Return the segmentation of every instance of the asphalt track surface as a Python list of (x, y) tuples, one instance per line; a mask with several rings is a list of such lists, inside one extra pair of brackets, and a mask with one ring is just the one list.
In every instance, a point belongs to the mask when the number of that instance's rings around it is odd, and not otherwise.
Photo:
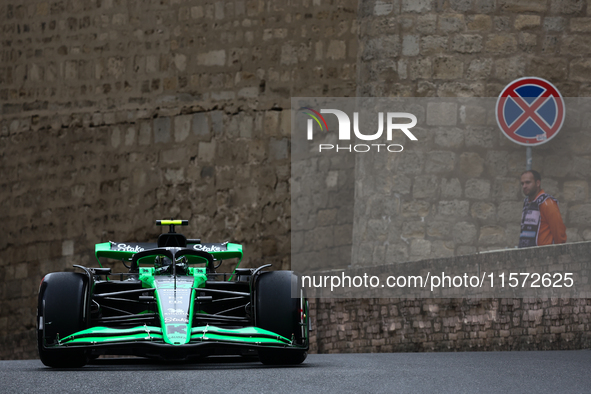
[(591, 393), (591, 350), (569, 351), (429, 353), (350, 354), (326, 355), (310, 355), (303, 365), (295, 367), (266, 367), (256, 361), (232, 357), (217, 358), (198, 363), (168, 363), (139, 359), (99, 359), (81, 369), (48, 369), (38, 360), (0, 361), (0, 392), (7, 393), (195, 393), (389, 393), (409, 392), (414, 393)]

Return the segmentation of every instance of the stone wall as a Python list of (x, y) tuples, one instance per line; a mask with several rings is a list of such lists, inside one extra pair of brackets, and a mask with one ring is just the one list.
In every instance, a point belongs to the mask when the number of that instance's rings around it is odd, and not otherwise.
[[(338, 299), (312, 299), (311, 314), (315, 328), (311, 333), (311, 351), (321, 353), (414, 351), (541, 350), (576, 349), (591, 347), (591, 300), (583, 298), (504, 298), (486, 299), (446, 298), (399, 298), (359, 299), (342, 298)], [(579, 271), (583, 266), (586, 271), (590, 267), (591, 241), (570, 245), (559, 245), (519, 250), (512, 250), (471, 256), (470, 261), (473, 265), (480, 264), (484, 266), (495, 260), (519, 266), (523, 261), (538, 262), (554, 267), (554, 272)], [(451, 258), (443, 258), (432, 262), (433, 266), (446, 266)], [(574, 273), (575, 283), (586, 283), (587, 278)], [(530, 267), (524, 271), (535, 272), (535, 267)]]
[(380, 97), (389, 95), (414, 97), (435, 96), (496, 97), (508, 82), (523, 76), (536, 76), (550, 80), (565, 97), (589, 96), (591, 79), (590, 66), (591, 44), (589, 34), (591, 30), (591, 7), (586, 0), (452, 0), (448, 1), (426, 0), (361, 0), (359, 14), (360, 36), (360, 66), (358, 95)]
[(35, 325), (37, 287), (44, 273), (71, 269), (72, 264), (92, 264), (95, 242), (155, 239), (162, 229), (154, 227), (154, 219), (175, 217), (190, 220), (185, 233), (209, 241), (231, 240), (245, 245), (244, 267), (272, 263), (276, 269), (290, 267), (290, 151), (290, 97), (298, 95), (354, 95), (356, 86), (357, 38), (357, 1), (322, 2), (305, 0), (295, 2), (247, 0), (227, 1), (27, 0), (0, 4), (1, 49), (0, 78), (0, 156), (2, 160), (0, 187), (0, 219), (6, 228), (0, 243), (0, 358), (36, 358)]
[(311, 353), (348, 353), (462, 351), (553, 350), (591, 348), (590, 317), (591, 303), (589, 299), (502, 299), (312, 299), (312, 313), (316, 329), (311, 338)]
[[(393, 260), (398, 262), (474, 253), (478, 251), (515, 247), (518, 241), (520, 212), (522, 205), (519, 176), (526, 166), (526, 149), (511, 142), (499, 131), (494, 115), (469, 100), (462, 102), (461, 97), (497, 97), (503, 88), (514, 79), (530, 75), (548, 79), (567, 97), (589, 97), (591, 44), (589, 33), (591, 7), (586, 2), (573, 0), (539, 1), (522, 0), (506, 1), (419, 1), (361, 1), (360, 6), (360, 52), (358, 96), (458, 97), (433, 103), (425, 111), (427, 130), (417, 130), (419, 142), (405, 145), (405, 151), (396, 155), (373, 155), (357, 163), (356, 218), (363, 218), (354, 230), (354, 239), (375, 239), (378, 232), (387, 235), (377, 248), (353, 250), (354, 258), (380, 264)], [(589, 115), (571, 111), (568, 103), (564, 130), (546, 144), (533, 148), (533, 168), (541, 172), (543, 189), (557, 198), (567, 229), (568, 242), (591, 240), (591, 202), (589, 192), (589, 175), (591, 168), (591, 139), (588, 134)], [(372, 188), (372, 179), (378, 169), (381, 183)]]

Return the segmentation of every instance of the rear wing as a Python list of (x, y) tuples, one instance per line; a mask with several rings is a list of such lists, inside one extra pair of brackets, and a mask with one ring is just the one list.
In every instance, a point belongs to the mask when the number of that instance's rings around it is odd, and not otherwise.
[[(101, 243), (95, 245), (95, 257), (102, 268), (99, 258), (102, 257), (120, 260), (131, 260), (134, 254), (140, 252), (158, 248), (158, 243), (114, 242), (110, 241), (109, 242)], [(215, 260), (222, 260), (234, 258), (238, 258), (240, 263), (243, 257), (242, 245), (231, 243), (193, 243), (189, 239), (186, 248), (206, 252), (211, 254)]]

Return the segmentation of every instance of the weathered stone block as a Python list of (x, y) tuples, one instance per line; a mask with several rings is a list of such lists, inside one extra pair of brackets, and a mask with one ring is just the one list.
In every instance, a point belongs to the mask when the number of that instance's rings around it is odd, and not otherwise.
[(450, 2), (450, 6), (452, 10), (462, 12), (470, 11), (472, 9), (472, 5), (473, 1), (471, 0), (451, 0)]
[(591, 18), (589, 17), (584, 17), (580, 18), (571, 18), (570, 21), (570, 30), (574, 32), (578, 32), (587, 33), (591, 32)]
[(519, 30), (528, 29), (534, 28), (540, 26), (541, 21), (541, 17), (538, 15), (518, 15), (515, 19), (514, 27)]
[(487, 32), (492, 30), (492, 19), (489, 15), (476, 14), (478, 15), (468, 16), (467, 18), (467, 22), (466, 26), (468, 31), (474, 31)]
[(410, 252), (410, 257), (428, 258), (431, 254), (431, 242), (427, 240), (421, 239), (414, 239), (411, 241)]
[(564, 200), (570, 202), (582, 202), (587, 201), (588, 197), (589, 197), (588, 190), (589, 189), (587, 181), (579, 180), (581, 181), (567, 181), (564, 183), (563, 196)]
[(139, 134), (138, 137), (138, 141), (139, 145), (144, 146), (149, 145), (151, 142), (151, 138), (152, 126), (150, 122), (146, 121), (142, 121), (140, 124)]
[(518, 57), (512, 57), (510, 58), (506, 58), (495, 60), (495, 66), (494, 68), (496, 77), (502, 80), (512, 80), (517, 78), (524, 74), (527, 66), (527, 62), (524, 58)]
[(480, 155), (476, 153), (472, 152), (465, 152), (460, 155), (459, 165), (459, 169), (462, 175), (466, 177), (472, 178), (479, 177), (482, 173), (484, 169), (484, 161)]
[(165, 117), (163, 118), (158, 118), (154, 119), (153, 123), (154, 131), (154, 143), (165, 143), (170, 141), (171, 137), (170, 129), (171, 123), (170, 118)]
[(191, 123), (192, 121), (191, 127), (192, 133), (197, 136), (203, 137), (209, 135), (210, 131), (209, 126), (209, 122), (208, 118), (207, 113), (201, 112), (192, 115)]
[(288, 140), (285, 138), (279, 140), (272, 138), (269, 143), (269, 152), (274, 159), (279, 160), (287, 159), (289, 154), (288, 149)]
[[(544, 162), (543, 171), (544, 177), (564, 177), (570, 172), (572, 165), (571, 157), (560, 155), (546, 155)], [(541, 179), (544, 181), (544, 178)]]
[(535, 0), (499, 0), (499, 6), (502, 11), (519, 13), (526, 12), (543, 12), (547, 10), (547, 2)]
[(459, 180), (456, 178), (448, 179), (443, 178), (441, 182), (441, 198), (460, 198), (462, 195), (462, 187)]
[(413, 189), (413, 198), (421, 198), (432, 199), (436, 197), (438, 191), (439, 181), (439, 177), (432, 175), (422, 175), (416, 177), (414, 181)]
[(402, 0), (401, 8), (402, 12), (408, 12), (423, 13), (431, 10), (433, 6), (433, 0)]
[(176, 116), (174, 119), (174, 132), (175, 142), (181, 142), (185, 140), (189, 135), (191, 128), (191, 115), (184, 115), (180, 116)]
[(475, 0), (473, 1), (474, 5), (474, 8), (477, 13), (489, 13), (494, 11), (496, 7), (496, 2), (492, 2), (489, 0)]
[(468, 216), (469, 210), (469, 202), (460, 200), (453, 200), (451, 201), (439, 201), (438, 208), (438, 214), (446, 216), (451, 216), (457, 218)]
[(403, 174), (408, 175), (413, 174), (417, 174), (421, 173), (424, 162), (425, 162), (424, 155), (422, 152), (414, 152), (410, 151), (404, 156), (404, 160), (400, 159), (395, 162), (395, 166), (397, 174)]
[(523, 32), (518, 35), (519, 47), (522, 52), (529, 53), (533, 52), (537, 47), (538, 35), (529, 33), (528, 33)]
[(551, 9), (550, 9), (552, 13), (571, 14), (580, 13), (585, 5), (585, 0), (558, 0), (551, 2)]
[(476, 35), (461, 34), (453, 37), (451, 45), (451, 50), (461, 53), (479, 53), (482, 49), (482, 36)]
[(564, 18), (560, 17), (545, 17), (544, 19), (543, 26), (544, 30), (551, 31), (562, 31), (564, 28), (565, 22)]
[(382, 16), (390, 14), (393, 10), (394, 9), (394, 5), (390, 2), (385, 2), (377, 0), (374, 6), (373, 14), (377, 16)]
[(404, 35), (402, 42), (402, 56), (415, 56), (419, 54), (419, 37), (416, 35)]
[(464, 65), (462, 59), (454, 57), (438, 57), (433, 60), (433, 78), (438, 79), (457, 79), (462, 78), (463, 74)]
[(591, 59), (575, 59), (570, 62), (570, 74), (572, 79), (576, 81), (587, 82), (591, 81)]
[(184, 172), (184, 168), (180, 168), (176, 169), (172, 168), (167, 168), (164, 172), (164, 179), (168, 182), (173, 184), (177, 184), (182, 183), (185, 181)]
[(489, 35), (485, 44), (485, 50), (490, 53), (501, 54), (505, 56), (511, 54), (515, 52), (517, 48), (517, 40), (514, 34), (502, 33), (500, 34), (493, 34)]
[(479, 241), (478, 239), (479, 245), (498, 245), (505, 244), (506, 240), (505, 228), (498, 226), (485, 226), (480, 229)]
[(187, 148), (176, 148), (174, 149), (164, 150), (160, 152), (160, 158), (161, 163), (168, 164), (178, 163), (184, 161), (186, 161), (187, 157)]
[(436, 174), (448, 172), (453, 171), (455, 167), (456, 159), (456, 155), (454, 152), (444, 151), (432, 151), (427, 159), (425, 167), (425, 172), (429, 174)]
[(462, 129), (451, 127), (446, 127), (436, 130), (435, 133), (434, 142), (439, 146), (447, 148), (458, 148), (462, 146), (464, 139), (464, 132)]
[(202, 66), (224, 66), (226, 62), (226, 52), (223, 48), (219, 50), (215, 50), (203, 53), (198, 53), (196, 57), (196, 64)]
[(432, 63), (430, 58), (420, 58), (410, 62), (408, 69), (409, 73), (409, 77), (411, 80), (422, 79), (427, 79), (431, 78), (433, 70), (432, 69)]
[(486, 222), (494, 221), (495, 217), (496, 210), (494, 204), (486, 202), (476, 202), (472, 204), (470, 211), (472, 217)]
[(450, 33), (463, 31), (465, 27), (465, 22), (463, 14), (442, 14), (438, 16), (438, 29), (443, 33), (449, 34)]
[(385, 36), (373, 38), (368, 40), (363, 50), (363, 60), (380, 59), (389, 59), (399, 55), (400, 47), (400, 37), (397, 35), (389, 35)]
[(421, 43), (420, 50), (423, 55), (437, 54), (441, 54), (447, 51), (448, 43), (448, 36), (439, 36), (429, 35), (421, 38)]
[(578, 178), (587, 179), (588, 174), (591, 173), (591, 157), (587, 157), (573, 157), (573, 168), (571, 174)]
[(216, 155), (216, 141), (206, 142), (199, 142), (199, 147), (197, 152), (197, 156), (200, 160), (208, 163), (213, 161)]
[(403, 204), (402, 209), (401, 215), (404, 217), (426, 217), (429, 213), (430, 204), (428, 202), (422, 201), (417, 200), (417, 201), (408, 202)]
[(279, 122), (280, 112), (276, 111), (266, 111), (264, 115), (264, 134), (270, 136), (274, 136), (279, 135)]
[(518, 200), (522, 198), (520, 185), (518, 178), (498, 178), (494, 180), (493, 189), (493, 197), (498, 200), (502, 201), (513, 200)]
[(465, 190), (465, 197), (475, 199), (481, 200), (485, 200), (489, 197), (490, 193), (490, 181), (483, 179), (470, 179), (466, 181)]
[(121, 131), (119, 127), (114, 127), (111, 133), (111, 144), (113, 147), (114, 148), (118, 148), (121, 142)]
[(583, 55), (587, 55), (591, 54), (591, 37), (584, 35), (573, 35), (569, 36), (562, 37), (560, 48), (560, 53), (562, 54), (579, 56)]
[(412, 182), (410, 178), (404, 175), (397, 175), (386, 178), (389, 180), (385, 183), (387, 186), (387, 190), (392, 193), (409, 194), (411, 190), (411, 184)]
[(452, 126), (457, 124), (457, 104), (454, 102), (429, 102), (427, 105), (427, 124), (437, 126)]
[(485, 166), (487, 174), (493, 176), (503, 176), (507, 175), (508, 170), (507, 163), (509, 159), (509, 154), (505, 151), (487, 151), (485, 161)]
[(131, 146), (133, 145), (135, 141), (136, 131), (134, 127), (128, 127), (125, 133), (124, 141), (126, 146)]
[(420, 239), (424, 239), (425, 235), (425, 222), (419, 221), (411, 221), (409, 222), (405, 222), (402, 227), (402, 237), (409, 239), (414, 238)]
[(213, 111), (210, 113), (211, 125), (211, 130), (214, 136), (220, 136), (223, 134), (224, 130), (224, 112), (222, 111)]
[(344, 59), (346, 56), (346, 45), (345, 41), (339, 40), (330, 40), (327, 50), (326, 57), (333, 60)]
[(523, 203), (518, 201), (512, 202), (507, 201), (499, 203), (497, 214), (498, 220), (503, 223), (519, 223), (521, 218), (522, 212)]
[(452, 230), (454, 242), (459, 245), (465, 245), (472, 244), (476, 240), (477, 236), (477, 230), (476, 226), (471, 223), (465, 222), (459, 222), (454, 225)]
[[(475, 59), (470, 62), (466, 73), (466, 77), (471, 80), (480, 79), (486, 79), (490, 76), (492, 69), (493, 64), (492, 59), (488, 59)], [(476, 124), (481, 124), (480, 122)]]
[(428, 222), (427, 227), (427, 236), (434, 238), (441, 239), (451, 239), (454, 233), (450, 232), (450, 227), (451, 223), (448, 221), (432, 221), (434, 220)]
[(531, 61), (527, 67), (527, 73), (530, 75), (535, 75), (550, 80), (561, 80), (567, 78), (568, 66), (568, 60), (563, 58), (536, 58), (531, 59)]

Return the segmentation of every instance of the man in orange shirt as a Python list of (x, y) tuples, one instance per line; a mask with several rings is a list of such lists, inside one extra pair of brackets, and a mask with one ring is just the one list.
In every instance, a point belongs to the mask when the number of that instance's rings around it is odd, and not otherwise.
[(545, 193), (541, 188), (541, 176), (537, 171), (529, 170), (521, 174), (521, 183), (522, 191), (525, 196), (521, 224), (521, 232), (518, 248), (566, 243), (566, 230), (558, 206), (557, 200), (553, 197)]

